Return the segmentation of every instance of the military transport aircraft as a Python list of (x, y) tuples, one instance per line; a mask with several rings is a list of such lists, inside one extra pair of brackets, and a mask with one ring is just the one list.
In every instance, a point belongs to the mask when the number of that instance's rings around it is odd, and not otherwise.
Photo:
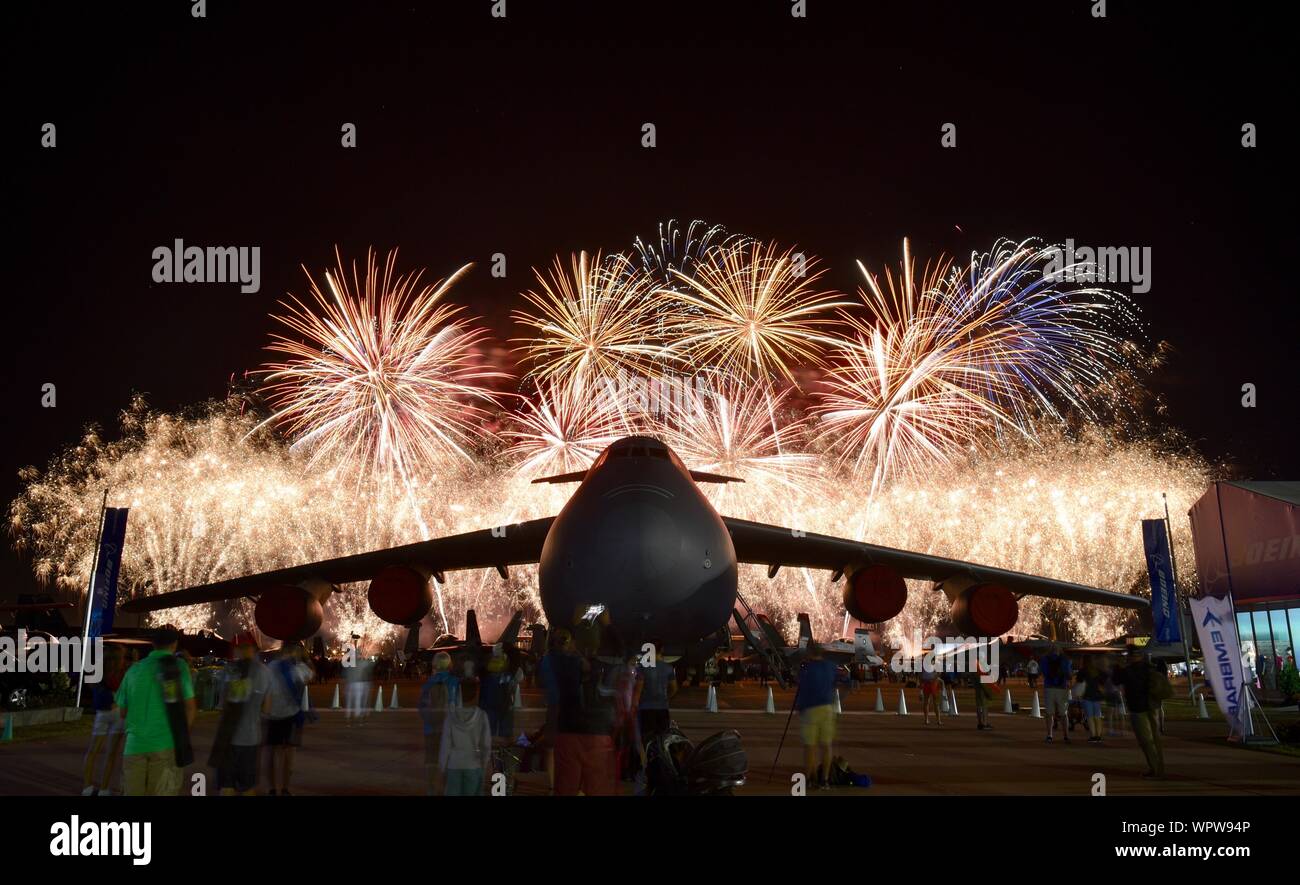
[(260, 631), (280, 640), (304, 639), (318, 632), (326, 603), (340, 584), (369, 580), (368, 601), (378, 618), (405, 627), (419, 622), (432, 608), (431, 578), (442, 584), (451, 570), (495, 568), (504, 578), (510, 566), (537, 563), (539, 595), (549, 624), (568, 625), (576, 612), (604, 610), (627, 643), (654, 642), (664, 652), (686, 647), (726, 626), (736, 601), (739, 563), (764, 565), (772, 578), (780, 567), (825, 569), (844, 582), (843, 603), (850, 616), (867, 623), (886, 621), (900, 612), (907, 598), (905, 579), (929, 580), (950, 599), (952, 624), (967, 635), (1000, 636), (1016, 624), (1019, 598), (1026, 595), (1149, 610), (1147, 599), (1047, 578), (718, 515), (696, 483), (737, 481), (729, 477), (689, 470), (661, 440), (635, 435), (611, 443), (586, 471), (537, 481), (580, 483), (558, 515), (267, 572), (131, 600), (122, 609), (139, 612), (246, 597), (256, 598), (255, 618)]

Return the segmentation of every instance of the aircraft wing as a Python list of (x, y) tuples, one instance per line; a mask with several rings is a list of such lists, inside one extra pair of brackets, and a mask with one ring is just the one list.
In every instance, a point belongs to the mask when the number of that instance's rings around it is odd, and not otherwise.
[(258, 595), (269, 587), (319, 578), (335, 585), (367, 580), (388, 566), (417, 565), (437, 573), (457, 570), (500, 567), (537, 562), (554, 516), (541, 519), (446, 537), (236, 578), (201, 586), (130, 600), (120, 607), (126, 612), (143, 612)]
[(852, 563), (864, 560), (892, 568), (906, 578), (938, 582), (955, 577), (968, 577), (979, 583), (998, 583), (1018, 596), (1030, 595), (1086, 603), (1141, 609), (1149, 608), (1149, 601), (1145, 598), (1003, 569), (795, 530), (732, 518), (724, 517), (739, 561), (745, 563), (841, 570)]

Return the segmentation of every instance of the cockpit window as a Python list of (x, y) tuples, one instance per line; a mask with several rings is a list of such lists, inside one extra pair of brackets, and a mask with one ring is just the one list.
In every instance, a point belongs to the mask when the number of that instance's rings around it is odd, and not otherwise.
[(626, 445), (606, 450), (593, 466), (598, 466), (609, 458), (623, 458), (632, 457), (643, 458), (648, 457), (672, 461), (673, 457), (665, 447), (641, 445)]

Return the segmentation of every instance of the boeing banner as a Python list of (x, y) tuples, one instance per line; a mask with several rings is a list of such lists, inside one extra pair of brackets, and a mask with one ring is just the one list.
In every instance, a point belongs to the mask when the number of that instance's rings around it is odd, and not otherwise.
[(1229, 599), (1207, 596), (1190, 600), (1191, 611), (1205, 660), (1205, 677), (1213, 690), (1215, 701), (1228, 722), (1233, 734), (1250, 735), (1249, 710), (1243, 664), (1236, 624)]
[(1142, 530), (1144, 547), (1151, 587), (1151, 604), (1155, 633), (1154, 639), (1160, 643), (1181, 643), (1179, 623), (1178, 605), (1170, 547), (1165, 521), (1161, 519), (1142, 519)]
[(87, 638), (91, 639), (111, 632), (116, 604), (117, 585), (127, 521), (128, 508), (105, 508), (98, 558), (92, 585), (92, 594)]

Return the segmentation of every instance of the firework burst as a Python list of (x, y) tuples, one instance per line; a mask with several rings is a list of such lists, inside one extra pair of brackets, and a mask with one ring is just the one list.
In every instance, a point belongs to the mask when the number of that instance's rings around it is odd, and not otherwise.
[[(114, 443), (91, 432), (42, 471), (27, 467), (9, 515), (15, 546), (29, 554), (38, 577), (83, 594), (91, 565), (100, 496), (132, 509), (120, 576), (127, 593), (154, 593), (553, 514), (566, 502), (567, 488), (530, 485), (531, 473), (582, 470), (607, 442), (630, 431), (662, 436), (692, 467), (739, 476), (747, 483), (704, 488), (722, 513), (1131, 592), (1145, 583), (1138, 520), (1163, 513), (1160, 493), (1168, 491), (1179, 561), (1192, 562), (1190, 528), (1183, 516), (1212, 473), (1203, 460), (1148, 441), (1101, 435), (1096, 422), (1062, 427), (1069, 418), (1122, 407), (1143, 379), (1141, 350), (1120, 337), (1132, 313), (1100, 289), (1063, 291), (1041, 271), (1051, 249), (1003, 242), (957, 269), (941, 261), (916, 275), (908, 247), (898, 276), (868, 277), (862, 298), (870, 319), (840, 313), (834, 327), (819, 314), (836, 305), (769, 245), (728, 243), (699, 248), (695, 264), (663, 264), (683, 286), (684, 298), (624, 258), (574, 257), (571, 275), (559, 264), (530, 301), (535, 382), (509, 429), (511, 471), (475, 444), (475, 429), (410, 419), (408, 436), (387, 436), (381, 410), (407, 399), (352, 399), (355, 424), (347, 419), (345, 376), (362, 388), (387, 372), (394, 345), (418, 371), (446, 383), (448, 398), (415, 399), (441, 420), (478, 423), (473, 403), (492, 405), (481, 383), (499, 374), (476, 367), (476, 331), (436, 302), (458, 276), (430, 289), (368, 261), (364, 280), (332, 273), (310, 309), (295, 301), (285, 322), (308, 345), (277, 338), (291, 359), (267, 368), (284, 397), (297, 387), (304, 408), (273, 400), (295, 444), (290, 448), (234, 400), (181, 415), (160, 415), (133, 404)], [(760, 567), (741, 569), (741, 591), (790, 632), (798, 612), (810, 613), (817, 636), (839, 631), (844, 614), (837, 589), (823, 574), (785, 568), (770, 581)], [(475, 608), (485, 620), (519, 608), (540, 617), (535, 568), (520, 567), (504, 583), (491, 571), (461, 574), (439, 590), (439, 605)], [(1097, 642), (1122, 632), (1129, 614), (1111, 608), (1024, 599), (1019, 632), (1030, 632), (1049, 616), (1072, 638)], [(608, 378), (661, 379), (669, 348), (672, 360), (689, 361), (696, 400), (681, 400), (664, 412), (629, 410), (625, 390), (609, 397)], [(329, 600), (323, 631), (332, 650), (355, 631), (382, 645), (399, 637), (369, 611), (362, 588), (351, 585)], [(189, 630), (216, 627), (225, 635), (252, 624), (252, 605), (243, 599), (226, 606), (199, 606), (158, 615)], [(824, 427), (810, 427), (794, 386), (773, 384), (822, 357), (827, 347), (834, 356), (817, 409)], [(905, 610), (888, 626), (890, 640), (934, 628), (948, 613), (936, 594), (914, 585)], [(390, 474), (411, 463), (465, 465), (394, 482)], [(651, 312), (667, 303), (678, 305), (670, 336), (659, 334)], [(721, 236), (688, 230), (663, 237), (684, 247)]]
[[(772, 392), (758, 385), (732, 382), (722, 376), (718, 388), (703, 394), (667, 413), (657, 428), (658, 434), (691, 468), (740, 478), (762, 490), (765, 496), (775, 496), (792, 489), (803, 489), (818, 475), (818, 459), (813, 455), (788, 451), (791, 441), (797, 438), (803, 423), (801, 419), (787, 417), (786, 391)], [(749, 494), (740, 497), (730, 484), (707, 488), (720, 508), (743, 500), (752, 505)]]
[(503, 436), (514, 441), (505, 454), (516, 461), (516, 469), (521, 475), (532, 476), (565, 473), (586, 469), (604, 448), (619, 438), (633, 432), (628, 416), (600, 391), (589, 391), (556, 381), (540, 383), (536, 399), (525, 399), (515, 418), (516, 426), (503, 432)]
[(1041, 272), (1052, 250), (1001, 241), (991, 252), (973, 256), (969, 266), (952, 272), (949, 261), (927, 264), (918, 280), (907, 240), (898, 277), (887, 271), (884, 286), (860, 264), (868, 286), (860, 294), (873, 319), (868, 323), (846, 313), (840, 315), (851, 334), (836, 347), (838, 361), (827, 374), (817, 411), (835, 436), (839, 454), (857, 470), (870, 469), (875, 491), (894, 473), (917, 473), (972, 449), (999, 431), (1030, 438), (1036, 436), (1044, 415), (1061, 416), (1057, 403), (1076, 406), (1086, 415), (1085, 381), (1093, 392), (1102, 388), (1124, 362), (1124, 343), (1107, 329), (1128, 325), (1132, 317), (1122, 304), (1097, 288), (1064, 292)]
[(472, 461), (470, 446), (482, 437), (481, 426), (490, 413), (481, 404), (498, 405), (497, 397), (483, 382), (509, 376), (481, 367), (476, 355), (487, 334), (460, 316), (462, 308), (441, 302), (445, 293), (471, 266), (432, 286), (420, 286), (421, 272), (395, 276), (396, 250), (389, 253), (381, 271), (374, 253), (368, 253), (364, 279), (353, 262), (350, 282), (340, 256), (335, 273), (325, 273), (327, 295), (309, 275), (311, 306), (291, 296), (284, 315), (275, 317), (297, 336), (275, 335), (269, 349), (289, 358), (263, 367), (267, 394), (276, 411), (269, 420), (281, 426), (318, 463), (355, 465), (363, 476), (392, 477), (409, 486), (416, 475), (445, 465), (450, 457)]
[(684, 231), (674, 220), (659, 224), (657, 238), (645, 239), (637, 237), (634, 247), (640, 259), (640, 272), (651, 279), (657, 288), (676, 292), (688, 287), (682, 280), (695, 277), (700, 265), (712, 250), (736, 245), (745, 239), (737, 235), (731, 235), (720, 225), (710, 225), (700, 220), (692, 220)]
[(1135, 310), (1120, 293), (1095, 286), (1062, 286), (1061, 281), (1094, 279), (1097, 268), (1081, 263), (1051, 273), (1047, 270), (1062, 250), (1030, 239), (1020, 243), (1000, 239), (989, 252), (972, 254), (970, 262), (935, 291), (932, 315), (941, 325), (940, 334), (954, 340), (969, 339), (973, 359), (972, 385), (982, 396), (1011, 413), (1022, 431), (1039, 424), (1046, 418), (1063, 423), (1069, 410), (1091, 421), (1099, 417), (1097, 404), (1118, 399), (1112, 389), (1115, 377), (1131, 368), (1133, 352), (1126, 339), (1141, 332)]
[(559, 382), (579, 392), (600, 379), (641, 372), (665, 359), (666, 351), (655, 339), (654, 320), (649, 297), (653, 289), (649, 278), (636, 271), (627, 257), (618, 253), (605, 259), (582, 252), (572, 258), (567, 271), (558, 257), (548, 275), (534, 269), (539, 288), (522, 294), (537, 312), (515, 311), (515, 320), (537, 332), (533, 337), (522, 339), (522, 350), (533, 365), (536, 376), (546, 382)]
[(847, 306), (847, 302), (836, 301), (834, 292), (817, 291), (816, 283), (825, 271), (815, 268), (816, 262), (788, 249), (780, 253), (775, 243), (742, 242), (710, 251), (697, 266), (693, 277), (674, 271), (682, 291), (659, 290), (659, 298), (673, 315), (671, 348), (692, 365), (707, 365), (754, 380), (781, 377), (793, 384), (792, 363), (820, 364), (822, 348), (829, 340), (827, 333), (836, 321), (820, 315), (832, 307)]

